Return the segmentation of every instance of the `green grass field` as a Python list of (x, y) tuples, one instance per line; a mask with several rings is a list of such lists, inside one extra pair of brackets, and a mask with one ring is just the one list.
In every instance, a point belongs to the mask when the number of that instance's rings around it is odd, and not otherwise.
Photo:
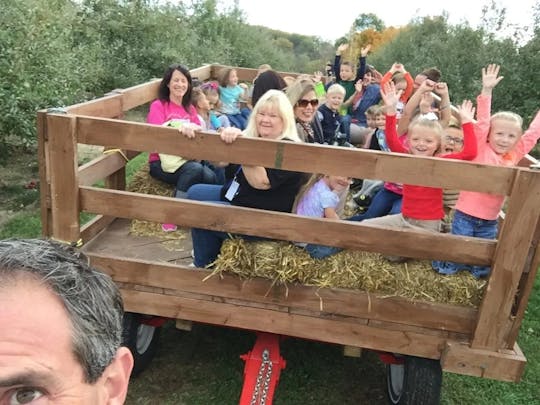
[[(171, 323), (163, 326), (161, 343), (156, 356), (149, 368), (131, 382), (127, 404), (237, 404), (242, 387), (244, 362), (238, 356), (251, 350), (255, 336), (253, 332), (201, 325), (195, 325), (191, 332), (179, 332)], [(373, 353), (365, 350), (361, 358), (345, 358), (339, 346), (290, 338), (281, 343), (282, 356), (287, 360), (287, 367), (282, 373), (274, 401), (275, 405), (312, 404), (385, 404), (385, 367)], [(507, 383), (478, 378), (445, 373), (443, 385), (442, 404), (540, 404), (540, 281), (537, 279), (518, 341), (528, 360), (523, 380), (519, 383)], [(0, 238), (17, 237), (38, 237), (42, 234), (38, 206), (38, 192), (11, 186), (0, 190), (3, 198), (2, 208), (12, 211), (10, 217), (0, 225)], [(127, 171), (129, 176), (147, 160), (144, 154), (129, 163)]]

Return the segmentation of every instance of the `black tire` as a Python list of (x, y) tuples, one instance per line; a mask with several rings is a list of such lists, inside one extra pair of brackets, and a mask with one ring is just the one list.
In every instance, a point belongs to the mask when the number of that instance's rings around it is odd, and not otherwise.
[(135, 313), (125, 312), (123, 320), (123, 345), (129, 348), (134, 358), (134, 364), (132, 376), (136, 376), (145, 369), (150, 363), (156, 352), (158, 344), (161, 327), (156, 327), (147, 325), (141, 322), (145, 315)]
[(387, 364), (387, 393), (390, 404), (399, 405), (435, 405), (440, 403), (442, 379), (442, 370), (439, 361), (423, 358), (411, 356), (404, 356), (404, 364)]

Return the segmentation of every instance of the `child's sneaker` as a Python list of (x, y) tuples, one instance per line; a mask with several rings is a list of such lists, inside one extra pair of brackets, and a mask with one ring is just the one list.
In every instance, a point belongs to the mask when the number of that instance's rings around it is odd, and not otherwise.
[(168, 223), (164, 223), (166, 224), (162, 224), (162, 230), (165, 232), (173, 232), (177, 230), (177, 225)]
[(442, 275), (453, 275), (457, 273), (459, 269), (457, 266), (452, 263), (443, 261), (433, 261), (432, 264), (433, 269), (438, 273)]

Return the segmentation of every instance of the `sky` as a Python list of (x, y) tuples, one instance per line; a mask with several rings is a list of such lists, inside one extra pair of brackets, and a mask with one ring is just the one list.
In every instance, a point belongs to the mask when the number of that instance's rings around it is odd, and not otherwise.
[[(261, 25), (286, 32), (319, 36), (324, 40), (333, 41), (347, 34), (354, 20), (362, 13), (372, 13), (376, 15), (388, 26), (397, 26), (406, 25), (412, 18), (427, 16), (441, 15), (444, 9), (448, 12), (450, 24), (456, 24), (467, 20), (472, 27), (477, 27), (480, 19), (483, 4), (489, 4), (489, 0), (482, 0), (478, 1), (466, 0), (437, 1), (433, 0), (362, 1), (346, 0), (330, 0), (326, 2), (318, 0), (301, 1), (295, 0), (239, 0), (239, 6), (244, 12), (247, 18), (247, 23), (253, 25)], [(537, 0), (496, 0), (497, 4), (507, 9), (507, 22), (527, 26), (532, 25), (532, 8)], [(227, 0), (223, 0), (221, 4), (228, 4)]]

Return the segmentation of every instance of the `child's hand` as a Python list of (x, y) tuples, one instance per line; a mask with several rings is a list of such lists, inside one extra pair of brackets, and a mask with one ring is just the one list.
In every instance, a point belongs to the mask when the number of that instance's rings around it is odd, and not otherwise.
[(396, 111), (396, 107), (402, 92), (402, 90), (396, 91), (395, 84), (390, 80), (381, 90), (381, 96), (385, 105), (387, 108), (386, 110), (388, 115), (394, 115)]
[(340, 44), (337, 49), (336, 54), (336, 55), (340, 55), (348, 49), (349, 45), (346, 43), (342, 44)]
[(242, 89), (247, 90), (248, 88), (247, 84), (245, 83), (240, 83), (239, 85)]
[(500, 70), (500, 66), (496, 64), (489, 64), (486, 68), (482, 68), (482, 84), (483, 86), (482, 91), (490, 92), (504, 77), (502, 76), (498, 76), (499, 70)]
[(371, 49), (372, 45), (370, 44), (369, 44), (362, 48), (361, 49), (361, 57), (367, 57), (368, 54)]
[(462, 104), (458, 108), (458, 109), (460, 116), (461, 122), (462, 124), (470, 122), (472, 122), (474, 117), (475, 109), (472, 102), (469, 100), (464, 100)]
[(191, 123), (186, 123), (181, 126), (178, 130), (180, 133), (189, 138), (192, 139), (196, 137), (195, 131), (200, 131), (202, 128), (198, 125)]
[(448, 88), (447, 83), (443, 82), (439, 82), (434, 85), (434, 92), (443, 98), (443, 96), (447, 95), (448, 93)]
[(420, 86), (418, 90), (419, 91), (422, 93), (435, 91), (434, 90), (435, 86), (436, 83), (433, 81), (429, 79), (426, 79)]
[(242, 135), (242, 131), (238, 128), (232, 127), (227, 127), (222, 130), (219, 135), (220, 135), (221, 140), (226, 143), (229, 144), (233, 143), (238, 137)]
[(397, 72), (405, 73), (405, 69), (402, 63), (395, 62), (392, 66), (390, 70), (391, 73), (393, 74)]
[(315, 84), (320, 83), (322, 80), (323, 75), (321, 71), (315, 71), (313, 75), (313, 80)]

